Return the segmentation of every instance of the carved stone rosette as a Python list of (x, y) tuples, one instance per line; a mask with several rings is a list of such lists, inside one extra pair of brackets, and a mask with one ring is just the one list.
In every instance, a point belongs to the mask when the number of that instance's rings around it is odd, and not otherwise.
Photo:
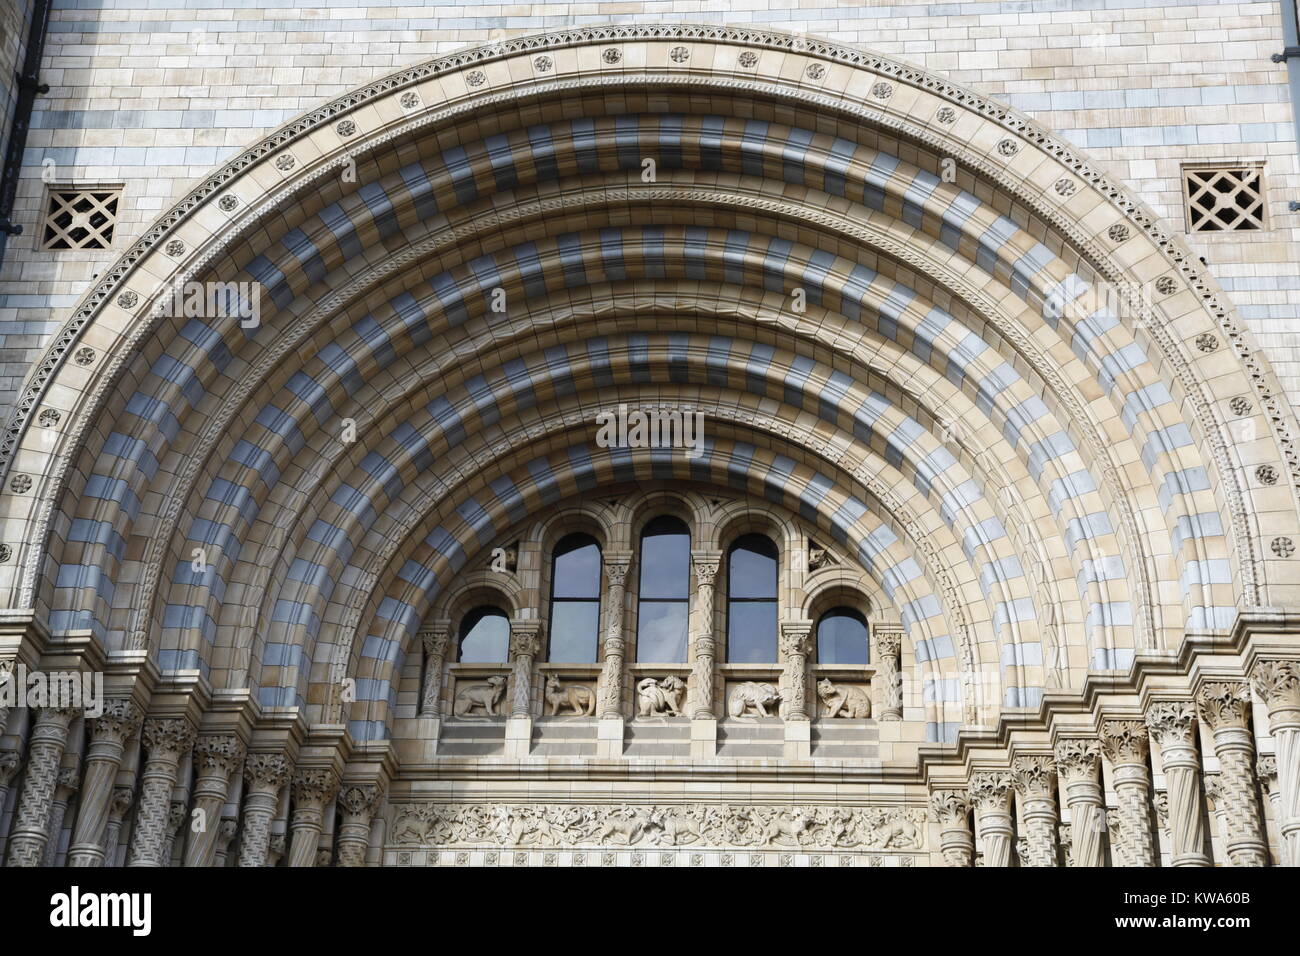
[(1277, 774), (1278, 801), (1274, 810), (1279, 829), (1282, 858), (1287, 866), (1300, 866), (1300, 660), (1262, 660), (1256, 664), (1252, 674), (1256, 691), (1268, 708), (1271, 735), (1273, 739)]
[(1145, 719), (1150, 735), (1160, 748), (1162, 768), (1167, 782), (1168, 823), (1171, 843), (1171, 862), (1173, 866), (1208, 866), (1212, 864), (1204, 849), (1200, 779), (1201, 762), (1196, 748), (1196, 721), (1195, 706), (1189, 701), (1154, 701), (1146, 711)]
[(627, 575), (630, 569), (631, 555), (627, 552), (616, 552), (604, 556), (604, 569), (608, 585), (608, 603), (605, 618), (606, 624), (602, 650), (602, 666), (597, 689), (597, 716), (604, 718), (617, 718), (622, 716), (623, 686), (623, 674), (625, 662), (624, 611)]
[(875, 646), (876, 678), (879, 688), (878, 697), (880, 705), (879, 716), (881, 720), (898, 720), (902, 718), (903, 696), (902, 691), (901, 666), (902, 630), (900, 625), (877, 624), (872, 629)]
[(281, 753), (251, 753), (246, 759), (244, 769), (246, 784), (242, 833), (237, 864), (241, 867), (260, 867), (265, 865), (269, 850), (270, 826), (278, 807), (280, 790), (289, 782), (292, 766), (287, 756)]
[(694, 658), (691, 678), (692, 708), (692, 717), (699, 719), (715, 717), (713, 697), (715, 669), (716, 639), (714, 633), (715, 583), (721, 562), (721, 553), (709, 551), (692, 552), (693, 567), (695, 571), (698, 630), (693, 639)]
[(1235, 866), (1265, 866), (1268, 861), (1257, 797), (1254, 773), (1254, 744), (1249, 726), (1250, 694), (1247, 684), (1233, 681), (1212, 681), (1202, 684), (1198, 691), (1197, 702), (1201, 717), (1213, 733), (1215, 751), (1220, 767), (1221, 798), (1219, 802), (1226, 830), (1225, 841), (1229, 858)]
[(807, 657), (811, 650), (811, 633), (813, 625), (811, 621), (798, 621), (780, 623), (779, 648), (784, 664), (784, 688), (782, 692), (785, 720), (804, 721), (810, 719), (807, 698)]
[(1103, 849), (1100, 836), (1105, 828), (1099, 761), (1100, 747), (1098, 741), (1087, 738), (1066, 738), (1058, 741), (1055, 748), (1055, 760), (1058, 772), (1065, 782), (1065, 802), (1070, 811), (1071, 850), (1068, 861), (1071, 867), (1098, 867), (1103, 865)]
[(314, 865), (322, 826), (324, 808), (333, 798), (339, 787), (339, 777), (332, 768), (305, 768), (297, 771), (293, 779), (292, 790), (294, 806), (290, 827), (292, 835), (289, 847), (288, 866), (293, 867), (310, 867)]
[(965, 790), (935, 790), (931, 796), (931, 809), (940, 826), (941, 849), (946, 865), (954, 867), (971, 867), (973, 863), (974, 842), (969, 823), (971, 807), (969, 796)]
[(1102, 749), (1114, 768), (1114, 785), (1119, 806), (1117, 814), (1120, 852), (1116, 855), (1130, 866), (1149, 867), (1156, 865), (1155, 841), (1150, 822), (1150, 776), (1148, 767), (1149, 747), (1149, 734), (1144, 721), (1129, 719), (1103, 720), (1101, 738)]
[(42, 708), (38, 712), (30, 737), (28, 763), (17, 808), (10, 831), (7, 860), (9, 866), (39, 866), (43, 863), (48, 837), (47, 828), (58, 782), (58, 776), (71, 722), (81, 711), (71, 708)]
[(184, 862), (185, 867), (211, 867), (215, 860), (221, 812), (227, 798), (231, 775), (239, 769), (245, 757), (245, 745), (235, 734), (208, 734), (199, 737), (194, 748), (194, 763), (197, 774), (193, 793), (193, 818), (197, 826), (191, 833), (185, 845)]
[(425, 653), (425, 672), (421, 700), (421, 717), (440, 717), (440, 700), (443, 668), (450, 639), (451, 624), (449, 620), (441, 619), (420, 630), (419, 636)]
[(371, 820), (384, 796), (384, 787), (380, 782), (345, 784), (338, 794), (337, 805), (342, 816), (337, 844), (338, 854), (338, 867), (360, 867), (365, 865), (365, 858), (368, 851)]
[(165, 866), (168, 861), (165, 852), (171, 793), (176, 784), (177, 770), (182, 757), (192, 748), (195, 738), (195, 730), (184, 719), (145, 719), (142, 733), (147, 757), (141, 776), (140, 804), (136, 814), (128, 862), (128, 866)]
[(977, 834), (983, 846), (984, 865), (990, 867), (1008, 867), (1011, 863), (1012, 838), (1013, 832), (1010, 799), (1013, 787), (1012, 775), (1006, 771), (979, 771), (970, 775), (968, 792), (975, 809)]
[(1040, 867), (1055, 867), (1058, 863), (1056, 836), (1058, 818), (1055, 793), (1056, 783), (1056, 772), (1053, 758), (1048, 755), (1032, 755), (1015, 758), (1012, 771), (1015, 789), (1020, 796), (1026, 845), (1021, 865)]
[(512, 664), (511, 689), (511, 717), (529, 717), (531, 713), (531, 691), (533, 662), (540, 649), (542, 623), (538, 620), (511, 620), (509, 652)]
[(69, 852), (69, 865), (73, 867), (98, 867), (104, 863), (104, 838), (109, 819), (114, 784), (124, 751), (126, 741), (137, 733), (143, 719), (142, 711), (130, 699), (113, 699), (105, 702), (102, 715), (91, 722), (91, 740), (86, 757), (85, 776), (73, 839)]

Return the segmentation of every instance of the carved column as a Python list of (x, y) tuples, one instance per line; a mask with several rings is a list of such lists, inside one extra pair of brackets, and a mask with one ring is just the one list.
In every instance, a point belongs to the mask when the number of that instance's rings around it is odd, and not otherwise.
[(969, 794), (975, 809), (977, 835), (982, 843), (984, 867), (1009, 867), (1011, 860), (1012, 838), (1013, 831), (1010, 800), (1012, 789), (1012, 777), (1008, 771), (981, 771), (971, 775), (969, 782)]
[(1200, 789), (1201, 764), (1196, 745), (1196, 722), (1194, 705), (1188, 701), (1158, 701), (1151, 704), (1146, 713), (1146, 723), (1151, 735), (1159, 745), (1163, 772), (1166, 778), (1171, 857), (1172, 866), (1210, 866), (1211, 862), (1204, 849), (1203, 819)]
[(971, 867), (973, 862), (974, 845), (969, 823), (971, 805), (967, 792), (963, 790), (937, 790), (931, 796), (931, 808), (940, 826), (940, 844), (946, 865), (953, 867)]
[(176, 784), (178, 768), (182, 758), (193, 746), (195, 735), (193, 728), (183, 719), (147, 719), (143, 726), (143, 738), (147, 757), (143, 771), (140, 800), (131, 841), (128, 866), (167, 866), (170, 858), (167, 851), (171, 793)]
[(199, 822), (201, 827), (196, 833), (192, 830), (185, 847), (183, 864), (187, 867), (210, 867), (214, 864), (221, 812), (227, 798), (231, 775), (238, 770), (245, 756), (245, 747), (238, 737), (232, 734), (202, 735), (195, 744), (194, 755), (197, 776), (194, 788), (192, 820)]
[(903, 703), (901, 672), (902, 629), (899, 625), (876, 624), (872, 629), (875, 645), (876, 681), (879, 687), (878, 696), (880, 705), (879, 720), (901, 720)]
[(221, 869), (227, 865), (230, 845), (233, 841), (238, 831), (237, 819), (227, 817), (222, 819), (219, 826), (215, 846), (214, 866)]
[(28, 744), (28, 765), (9, 837), (7, 865), (15, 867), (42, 865), (48, 838), (47, 828), (70, 724), (80, 711), (73, 708), (40, 708)]
[(127, 740), (138, 732), (143, 716), (139, 708), (130, 699), (113, 699), (105, 702), (102, 715), (91, 722), (91, 739), (85, 762), (85, 776), (79, 810), (68, 862), (70, 867), (96, 867), (104, 864), (104, 837), (109, 818), (114, 785)]
[(450, 620), (440, 619), (420, 631), (420, 638), (425, 652), (426, 668), (424, 679), (420, 715), (426, 717), (439, 717), (442, 676), (446, 652), (449, 644), (451, 625)]
[(187, 816), (186, 812), (187, 804), (182, 800), (172, 800), (169, 804), (166, 825), (166, 833), (161, 855), (162, 861), (161, 866), (172, 866), (176, 841)]
[(12, 781), (21, 764), (20, 754), (15, 750), (0, 751), (0, 813), (2, 813)]
[(780, 627), (780, 652), (784, 662), (784, 678), (785, 688), (783, 694), (785, 720), (809, 721), (809, 711), (807, 699), (807, 657), (811, 650), (811, 639), (812, 621), (794, 622), (781, 622)]
[(1286, 866), (1300, 866), (1300, 662), (1288, 660), (1263, 660), (1256, 665), (1252, 674), (1257, 692), (1267, 706), (1274, 745), (1279, 801), (1275, 809), (1279, 832), (1280, 856)]
[(1114, 770), (1114, 782), (1118, 803), (1118, 816), (1124, 852), (1122, 856), (1134, 867), (1151, 867), (1156, 865), (1155, 843), (1150, 820), (1150, 776), (1148, 768), (1149, 736), (1145, 724), (1138, 719), (1105, 720), (1102, 726), (1101, 745)]
[[(13, 678), (13, 671), (16, 663), (13, 658), (0, 660), (0, 692)], [(7, 704), (0, 702), (0, 734), (2, 734), (6, 726), (10, 708)]]
[(511, 686), (512, 700), (511, 717), (531, 717), (531, 684), (533, 661), (540, 649), (541, 637), (541, 622), (537, 620), (511, 620), (510, 625), (510, 643), (509, 647), (512, 664), (512, 681)]
[[(1278, 784), (1278, 773), (1275, 755), (1260, 755), (1257, 760), (1256, 767), (1256, 775), (1271, 805), (1274, 819), (1280, 832), (1281, 793)], [(1282, 866), (1293, 865), (1288, 861), (1286, 841), (1279, 839), (1279, 861)]]
[(1197, 699), (1201, 717), (1213, 733), (1215, 753), (1219, 760), (1225, 828), (1225, 844), (1232, 864), (1238, 866), (1266, 866), (1268, 859), (1258, 804), (1254, 775), (1254, 748), (1250, 728), (1250, 694), (1247, 684), (1233, 681), (1216, 681), (1202, 684)]
[(268, 844), (268, 854), (266, 866), (271, 867), (277, 866), (285, 853), (287, 840), (285, 833), (273, 833)]
[(243, 816), (243, 830), (237, 864), (241, 867), (260, 867), (265, 865), (269, 849), (270, 827), (278, 806), (280, 790), (288, 783), (292, 767), (286, 755), (278, 753), (254, 753), (248, 755), (244, 769), (246, 788)]
[(369, 844), (371, 820), (384, 796), (384, 788), (378, 783), (346, 784), (340, 791), (337, 804), (342, 814), (338, 839), (338, 866), (343, 867), (364, 867)]
[(1103, 865), (1101, 834), (1105, 828), (1099, 759), (1100, 747), (1096, 740), (1085, 738), (1069, 738), (1058, 741), (1055, 750), (1055, 759), (1058, 771), (1065, 781), (1065, 802), (1070, 811), (1071, 850), (1068, 864), (1073, 867), (1099, 867)]
[(1039, 867), (1053, 867), (1058, 865), (1056, 834), (1058, 819), (1055, 794), (1056, 770), (1052, 757), (1044, 755), (1017, 757), (1013, 764), (1013, 775), (1015, 788), (1021, 799), (1022, 818), (1026, 847), (1021, 865)]
[(105, 830), (105, 835), (102, 846), (103, 854), (102, 866), (113, 867), (117, 866), (118, 850), (121, 839), (121, 826), (132, 804), (134, 796), (132, 786), (116, 786), (113, 791), (110, 801), (108, 819)]
[(693, 696), (692, 718), (697, 719), (707, 719), (715, 716), (713, 697), (715, 669), (716, 639), (714, 633), (715, 603), (715, 583), (721, 560), (721, 552), (699, 551), (692, 553), (697, 589), (697, 617), (700, 627), (693, 640), (694, 657), (692, 674)]
[(626, 643), (624, 635), (624, 607), (626, 588), (626, 579), (630, 566), (631, 555), (625, 551), (606, 555), (603, 563), (608, 585), (608, 599), (605, 632), (602, 648), (602, 668), (598, 681), (598, 699), (597, 716), (601, 718), (618, 718), (623, 716), (622, 702), (623, 696), (622, 678), (624, 670)]
[(60, 768), (53, 800), (51, 806), (49, 823), (47, 829), (49, 836), (46, 845), (42, 865), (46, 867), (58, 866), (58, 847), (69, 804), (80, 787), (80, 770), (78, 765)]
[(314, 867), (322, 825), (323, 811), (338, 789), (339, 780), (335, 770), (328, 768), (308, 768), (299, 770), (293, 780), (294, 807), (290, 826), (292, 837), (290, 844), (288, 865), (292, 867)]

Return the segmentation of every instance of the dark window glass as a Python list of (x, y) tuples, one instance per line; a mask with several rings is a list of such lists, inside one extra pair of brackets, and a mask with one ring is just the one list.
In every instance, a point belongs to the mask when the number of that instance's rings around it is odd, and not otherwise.
[(684, 522), (668, 515), (651, 520), (642, 533), (639, 569), (637, 644), (638, 662), (674, 663), (686, 661), (690, 565), (690, 533)]
[(777, 663), (777, 570), (778, 552), (772, 541), (763, 535), (749, 534), (736, 539), (728, 553), (728, 661), (735, 663)]
[(463, 662), (484, 663), (504, 663), (508, 661), (509, 639), (509, 620), (506, 613), (495, 607), (485, 606), (473, 609), (461, 622), (459, 660)]
[(601, 551), (595, 540), (584, 534), (570, 534), (560, 541), (553, 554), (550, 635), (550, 661), (570, 663), (591, 663), (597, 660), (601, 571)]
[(851, 607), (837, 607), (822, 615), (817, 624), (817, 659), (820, 664), (867, 664), (869, 660), (868, 626), (864, 617)]

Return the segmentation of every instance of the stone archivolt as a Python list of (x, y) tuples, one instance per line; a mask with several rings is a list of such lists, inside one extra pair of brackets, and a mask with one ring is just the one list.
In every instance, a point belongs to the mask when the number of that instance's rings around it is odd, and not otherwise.
[(390, 841), (401, 846), (445, 847), (620, 846), (676, 846), (771, 849), (802, 847), (819, 849), (920, 851), (926, 848), (926, 810), (915, 807), (858, 808), (817, 806), (776, 807), (709, 804), (663, 805), (448, 805), (423, 803), (394, 805)]

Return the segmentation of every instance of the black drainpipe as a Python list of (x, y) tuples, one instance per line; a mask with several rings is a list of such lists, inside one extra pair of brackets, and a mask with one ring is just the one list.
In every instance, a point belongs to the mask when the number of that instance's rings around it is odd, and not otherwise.
[(22, 226), (12, 223), (11, 216), (18, 184), (31, 116), (36, 95), (48, 92), (50, 86), (39, 82), (39, 73), (52, 0), (35, 0), (33, 9), (22, 71), (16, 75), (18, 91), (2, 173), (0, 177), (0, 263), (3, 263), (8, 236), (22, 234)]

